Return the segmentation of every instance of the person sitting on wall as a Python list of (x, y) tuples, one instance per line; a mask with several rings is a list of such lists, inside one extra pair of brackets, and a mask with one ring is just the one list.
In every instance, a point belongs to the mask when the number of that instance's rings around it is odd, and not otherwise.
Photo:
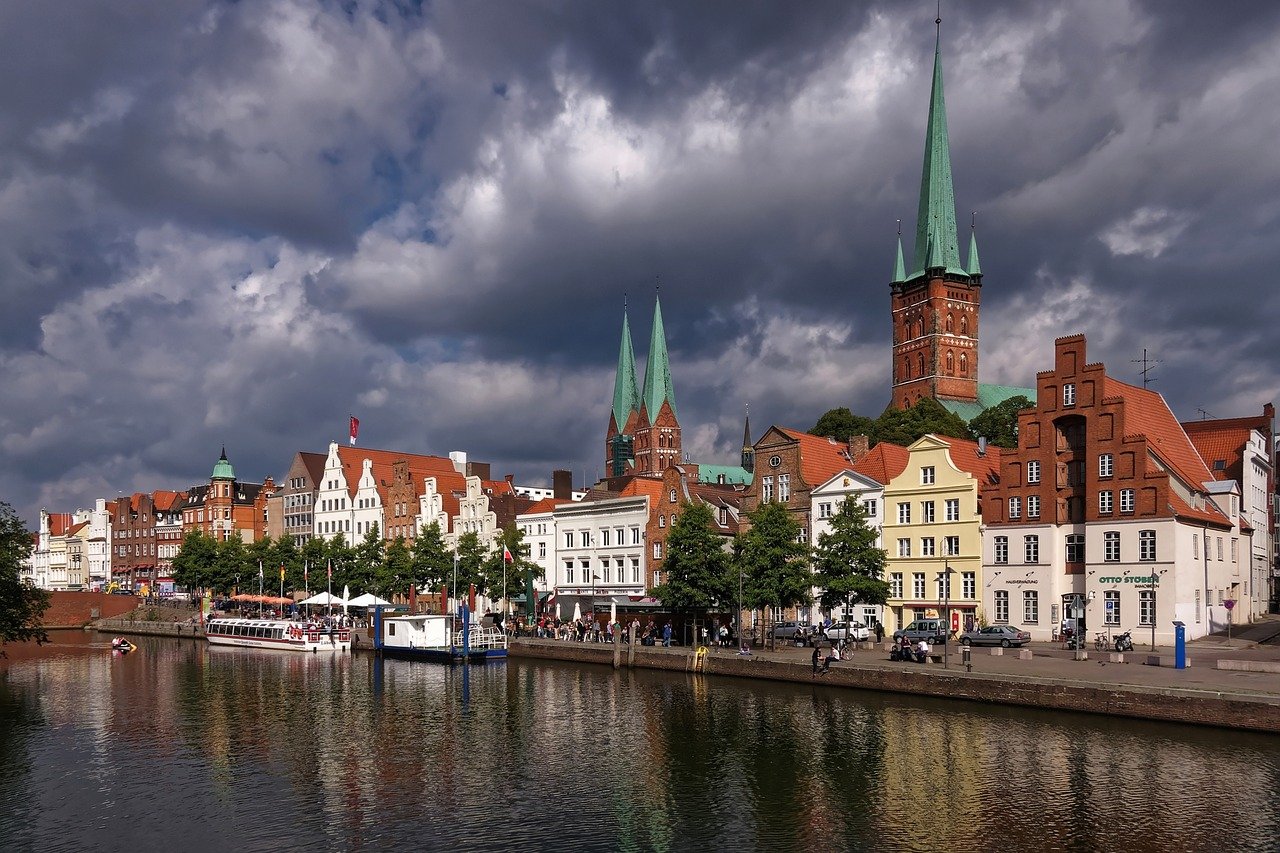
[(832, 644), (829, 655), (825, 658), (821, 672), (823, 674), (827, 674), (829, 671), (831, 663), (840, 661), (841, 657), (839, 646)]

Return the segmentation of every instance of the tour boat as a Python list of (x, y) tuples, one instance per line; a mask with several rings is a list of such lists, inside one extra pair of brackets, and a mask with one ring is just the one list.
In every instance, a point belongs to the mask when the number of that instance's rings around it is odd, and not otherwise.
[(301, 651), (350, 651), (352, 643), (352, 632), (350, 628), (325, 626), (313, 623), (304, 623), (286, 620), (228, 618), (214, 618), (207, 622), (205, 633), (209, 644), (258, 648), (283, 649)]
[(432, 614), (397, 616), (383, 616), (380, 608), (376, 608), (374, 621), (375, 629), (374, 642), (375, 650), (385, 656), (429, 660), (446, 663), (464, 662), (484, 662), (488, 660), (507, 658), (507, 639), (501, 629), (494, 627), (485, 628), (473, 623), (467, 618)]

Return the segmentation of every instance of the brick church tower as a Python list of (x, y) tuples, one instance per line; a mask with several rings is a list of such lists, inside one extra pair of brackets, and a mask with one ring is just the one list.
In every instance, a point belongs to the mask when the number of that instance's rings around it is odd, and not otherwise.
[(637, 390), (635, 360), (627, 315), (625, 311), (610, 421), (606, 436), (606, 476), (613, 477), (631, 474), (657, 474), (682, 461), (681, 433), (677, 415), (660, 304), (656, 298), (654, 315), (642, 393)]
[(979, 404), (978, 339), (981, 277), (975, 233), (971, 233), (967, 265), (961, 267), (940, 56), (940, 21), (927, 126), (913, 261), (909, 275), (905, 267), (900, 232), (891, 288), (891, 306), (893, 335), (892, 404), (901, 410), (928, 396), (946, 403)]

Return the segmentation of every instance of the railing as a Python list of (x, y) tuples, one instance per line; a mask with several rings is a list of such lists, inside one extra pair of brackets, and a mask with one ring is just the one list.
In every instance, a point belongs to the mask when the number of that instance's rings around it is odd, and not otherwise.
[[(499, 628), (483, 628), (476, 626), (472, 626), (469, 633), (469, 649), (474, 650), (501, 649), (507, 648), (507, 641), (505, 636)], [(453, 635), (452, 643), (454, 647), (460, 649), (463, 645), (462, 631), (456, 631)]]

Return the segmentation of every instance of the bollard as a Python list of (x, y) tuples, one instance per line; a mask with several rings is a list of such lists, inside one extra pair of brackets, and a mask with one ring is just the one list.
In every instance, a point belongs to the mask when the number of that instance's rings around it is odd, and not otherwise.
[(965, 667), (967, 672), (972, 672), (971, 651), (971, 647), (968, 645), (962, 645), (962, 662)]

